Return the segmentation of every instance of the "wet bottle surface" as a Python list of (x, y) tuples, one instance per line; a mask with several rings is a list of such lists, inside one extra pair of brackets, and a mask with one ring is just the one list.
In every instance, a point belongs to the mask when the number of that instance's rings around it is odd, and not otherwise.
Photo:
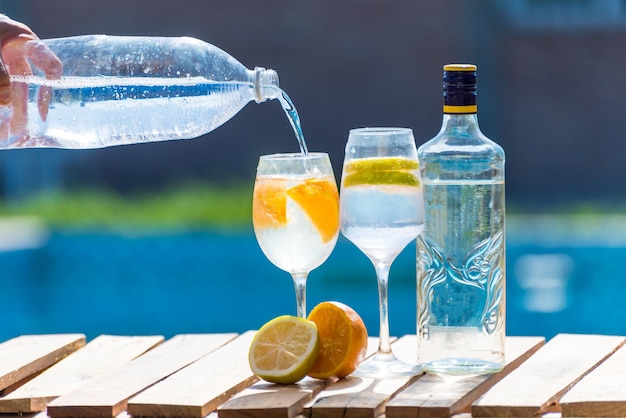
[[(36, 46), (48, 48), (60, 61), (63, 67), (62, 77), (51, 79), (38, 71), (35, 65), (31, 64), (34, 74), (30, 76), (11, 76), (12, 88), (17, 92), (23, 91), (23, 103), (13, 103), (10, 112), (0, 115), (4, 126), (10, 126), (9, 132), (0, 132), (0, 148), (29, 147), (95, 148), (134, 143), (193, 138), (210, 132), (230, 119), (248, 103), (254, 101), (259, 103), (269, 99), (283, 99), (276, 72), (260, 67), (250, 70), (224, 51), (208, 43), (190, 37), (147, 37), (87, 35), (83, 36), (32, 41)], [(42, 115), (41, 108), (42, 93), (49, 102), (48, 114)]]
[(436, 136), (418, 149), (424, 195), (425, 229), (418, 239), (417, 284), (418, 299), (417, 307), (418, 361), (425, 371), (438, 374), (469, 375), (491, 373), (500, 370), (504, 364), (505, 312), (505, 204), (504, 151), (500, 146), (483, 135), (478, 125), (476, 99), (476, 67), (467, 63), (444, 66), (444, 114), (441, 130)]

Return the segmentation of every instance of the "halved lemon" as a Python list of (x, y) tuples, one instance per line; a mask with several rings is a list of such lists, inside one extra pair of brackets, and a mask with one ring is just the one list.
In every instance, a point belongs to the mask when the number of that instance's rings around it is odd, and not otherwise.
[(319, 352), (319, 336), (315, 323), (306, 319), (288, 315), (284, 315), (273, 319), (261, 327), (252, 340), (249, 352), (249, 364), (252, 372), (264, 380), (275, 383), (288, 384), (294, 383), (305, 377), (315, 362)]

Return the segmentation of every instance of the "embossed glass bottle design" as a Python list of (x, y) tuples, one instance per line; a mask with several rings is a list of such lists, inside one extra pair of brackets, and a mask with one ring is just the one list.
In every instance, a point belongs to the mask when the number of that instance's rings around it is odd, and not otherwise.
[(417, 308), (418, 361), (428, 373), (467, 375), (490, 373), (500, 370), (504, 363), (505, 309), (505, 240), (504, 151), (500, 146), (483, 135), (478, 126), (476, 100), (476, 66), (467, 64), (444, 65), (444, 113), (442, 127), (437, 135), (418, 149), (424, 195), (425, 229), (418, 239), (417, 284)]

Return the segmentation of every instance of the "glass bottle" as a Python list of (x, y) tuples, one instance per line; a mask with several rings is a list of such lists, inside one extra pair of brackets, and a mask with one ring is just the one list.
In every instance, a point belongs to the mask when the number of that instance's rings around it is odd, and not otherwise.
[(425, 228), (418, 240), (417, 269), (417, 313), (418, 361), (427, 372), (451, 375), (471, 375), (491, 373), (501, 370), (504, 364), (505, 317), (505, 154), (500, 146), (483, 135), (478, 124), (476, 98), (476, 66), (469, 64), (450, 64), (444, 66), (443, 83), (443, 122), (439, 134), (418, 148), (418, 152), (424, 196)]
[(0, 148), (35, 147), (80, 148), (95, 148), (142, 142), (193, 138), (208, 133), (226, 122), (251, 101), (262, 102), (268, 99), (284, 99), (275, 70), (260, 67), (250, 70), (224, 51), (208, 43), (189, 37), (157, 37), (86, 35), (27, 42), (24, 52), (28, 59), (33, 75), (11, 75), (13, 100), (11, 105), (0, 113), (0, 122), (5, 129), (0, 130)]

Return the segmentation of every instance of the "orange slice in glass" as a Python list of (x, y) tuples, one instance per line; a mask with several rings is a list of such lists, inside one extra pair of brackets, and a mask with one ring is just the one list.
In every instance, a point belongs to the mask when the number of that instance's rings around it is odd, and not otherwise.
[(307, 215), (320, 234), (324, 243), (328, 242), (333, 239), (338, 232), (339, 228), (339, 196), (336, 184), (332, 178), (316, 178), (312, 179), (308, 179), (304, 182), (290, 188), (285, 193), (298, 204)]
[(253, 195), (253, 223), (256, 228), (263, 228), (278, 227), (286, 225), (286, 197), (285, 193), (286, 187), (286, 179), (266, 178), (261, 177), (256, 179)]

